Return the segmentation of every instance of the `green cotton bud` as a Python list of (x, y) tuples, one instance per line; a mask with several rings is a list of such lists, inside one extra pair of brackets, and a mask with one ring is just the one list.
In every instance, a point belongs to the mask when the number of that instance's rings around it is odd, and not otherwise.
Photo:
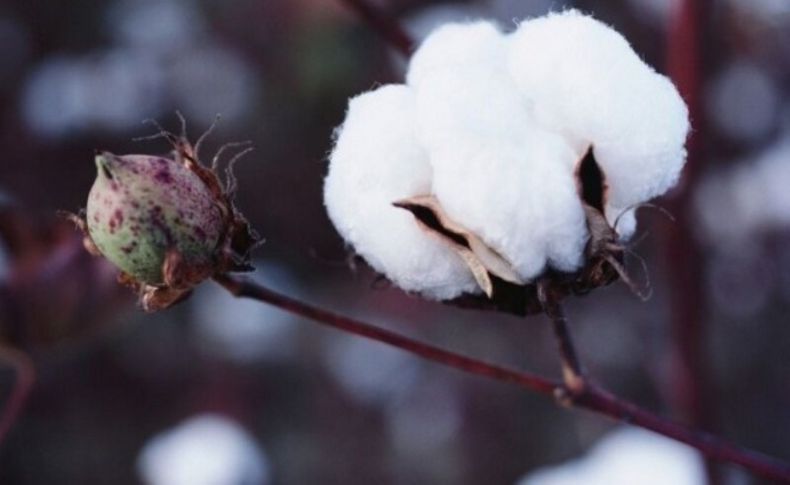
[(165, 285), (164, 264), (168, 251), (178, 251), (186, 265), (197, 268), (209, 268), (225, 225), (220, 208), (212, 193), (195, 172), (171, 159), (145, 155), (129, 155), (119, 156), (106, 152), (96, 154), (97, 177), (88, 197), (86, 220), (89, 234), (98, 251), (125, 273), (141, 283), (152, 285)]

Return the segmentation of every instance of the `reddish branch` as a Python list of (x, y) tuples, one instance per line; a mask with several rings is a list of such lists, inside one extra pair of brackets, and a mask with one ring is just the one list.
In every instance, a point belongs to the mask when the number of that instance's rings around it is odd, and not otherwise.
[(411, 55), (414, 49), (414, 42), (412, 39), (395, 20), (380, 8), (366, 0), (340, 0), (352, 10), (356, 12), (367, 24), (394, 48), (406, 56)]
[(590, 410), (617, 420), (648, 429), (692, 446), (711, 459), (738, 464), (767, 479), (790, 483), (790, 465), (751, 450), (745, 449), (712, 435), (700, 432), (666, 420), (631, 403), (622, 400), (587, 379), (580, 390), (569, 389), (566, 384), (526, 372), (496, 365), (447, 350), (353, 319), (322, 309), (277, 293), (246, 279), (225, 275), (215, 277), (216, 281), (232, 294), (261, 301), (328, 326), (350, 333), (390, 345), (432, 361), (472, 374), (510, 383), (541, 394), (562, 396), (566, 405)]
[(552, 290), (552, 283), (547, 280), (543, 280), (538, 283), (538, 296), (545, 314), (551, 320), (554, 334), (558, 345), (564, 385), (571, 392), (571, 396), (560, 396), (571, 399), (582, 394), (586, 385), (586, 380), (567, 324), (567, 320), (560, 302), (561, 295), (556, 295)]
[[(689, 108), (690, 118), (694, 127), (687, 142), (688, 158), (681, 190), (669, 203), (667, 208), (677, 217), (674, 224), (664, 224), (660, 241), (663, 255), (667, 263), (671, 333), (670, 346), (668, 354), (670, 360), (668, 384), (670, 402), (678, 417), (690, 425), (708, 430), (712, 430), (715, 415), (706, 397), (710, 394), (705, 388), (706, 378), (705, 325), (707, 317), (703, 284), (701, 277), (703, 256), (692, 235), (691, 197), (699, 179), (704, 159), (699, 150), (704, 132), (703, 111), (700, 105), (703, 27), (708, 17), (705, 13), (707, 0), (684, 0), (678, 3), (667, 36), (667, 70)], [(708, 482), (715, 484), (721, 481), (715, 467), (708, 463)]]
[(661, 245), (668, 269), (672, 334), (670, 354), (672, 390), (671, 401), (681, 418), (692, 424), (709, 427), (711, 417), (703, 398), (705, 394), (701, 388), (704, 378), (704, 324), (706, 316), (701, 267), (702, 256), (692, 236), (690, 214), (691, 194), (700, 174), (702, 159), (699, 154), (702, 110), (699, 105), (700, 23), (703, 19), (700, 10), (702, 6), (700, 0), (684, 0), (679, 4), (668, 35), (667, 56), (667, 71), (689, 107), (690, 115), (694, 128), (687, 143), (688, 158), (681, 192), (669, 201), (668, 209), (677, 217), (674, 224), (665, 224)]

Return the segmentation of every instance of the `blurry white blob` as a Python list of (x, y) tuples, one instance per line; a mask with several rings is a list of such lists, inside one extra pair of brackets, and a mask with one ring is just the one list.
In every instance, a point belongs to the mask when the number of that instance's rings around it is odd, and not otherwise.
[(703, 179), (695, 195), (695, 205), (697, 216), (701, 223), (701, 236), (711, 244), (721, 244), (754, 237), (765, 231), (790, 228), (790, 191), (787, 187), (790, 179), (790, 132), (776, 143), (761, 153), (756, 158), (742, 161), (730, 170), (713, 172)]
[(201, 414), (188, 419), (176, 427), (158, 434), (146, 443), (137, 460), (137, 469), (142, 481), (148, 485), (261, 485), (270, 483), (270, 464), (263, 451), (240, 425), (226, 417), (214, 414)]
[(456, 388), (437, 379), (422, 378), (418, 384), (414, 386), (403, 400), (393, 403), (386, 409), (387, 427), (392, 445), (396, 452), (421, 459), (430, 458), (425, 455), (439, 451), (455, 441), (462, 424), (462, 408)]
[(205, 22), (195, 2), (187, 0), (121, 0), (110, 7), (107, 14), (110, 33), (118, 43), (130, 47), (134, 47), (161, 55), (174, 53), (183, 49), (202, 34)]
[(709, 90), (706, 102), (710, 117), (725, 136), (741, 142), (759, 141), (769, 134), (778, 120), (778, 110), (781, 105), (780, 92), (776, 83), (762, 67), (748, 60), (742, 59), (731, 63), (715, 77)]
[(248, 63), (232, 51), (218, 46), (207, 46), (182, 52), (167, 69), (171, 96), (175, 105), (180, 107), (186, 117), (201, 120), (210, 120), (219, 113), (228, 121), (237, 121), (248, 113), (255, 104), (257, 79)]
[(657, 28), (662, 29), (669, 25), (671, 20), (680, 4), (679, 0), (629, 0), (628, 3), (637, 18), (642, 21)]
[(352, 398), (363, 405), (376, 406), (384, 406), (396, 402), (410, 392), (421, 371), (419, 362), (412, 356), (400, 350), (384, 345), (357, 338), (340, 335), (332, 335), (325, 340), (323, 356), (324, 364), (337, 384)]
[(151, 59), (127, 49), (113, 49), (100, 52), (93, 56), (71, 57), (62, 56), (50, 58), (44, 61), (32, 72), (22, 95), (21, 105), (23, 118), (29, 127), (40, 135), (56, 137), (67, 135), (72, 132), (88, 129), (111, 130), (125, 130), (139, 125), (140, 121), (158, 111), (163, 86), (160, 71)]
[(350, 99), (346, 120), (338, 130), (325, 183), (324, 199), (330, 218), (344, 239), (374, 268), (403, 289), (441, 300), (476, 291), (471, 272), (450, 245), (421, 230), (411, 214), (391, 203), (416, 196), (433, 196), (448, 218), (476, 236), (513, 271), (515, 281), (530, 282), (549, 267), (568, 273), (581, 267), (588, 234), (575, 174), (584, 155), (591, 146), (606, 182), (603, 211), (623, 239), (635, 231), (634, 206), (665, 192), (675, 184), (685, 160), (685, 139), (689, 128), (687, 108), (672, 83), (643, 62), (621, 35), (595, 19), (572, 10), (522, 21), (512, 34), (504, 34), (496, 24), (485, 21), (446, 24), (431, 32), (411, 58), (405, 84), (387, 85)]
[[(235, 298), (217, 285), (203, 285), (196, 290), (196, 294), (190, 301), (193, 314), (191, 320), (198, 346), (207, 352), (238, 362), (260, 361), (279, 362), (290, 360), (296, 355), (298, 348), (299, 318), (270, 305), (264, 305), (252, 300)], [(282, 265), (271, 262), (255, 261), (256, 272), (247, 276), (260, 283), (290, 296), (299, 297), (301, 292), (298, 283), (289, 270)]]
[(125, 131), (139, 126), (142, 120), (157, 117), (165, 106), (175, 106), (189, 118), (207, 123), (220, 112), (226, 120), (235, 121), (245, 115), (255, 99), (257, 79), (248, 63), (235, 53), (201, 38), (204, 33), (204, 21), (195, 2), (184, 0), (123, 0), (110, 6), (107, 16), (110, 32), (119, 46), (87, 55), (51, 57), (39, 64), (28, 78), (21, 102), (22, 117), (31, 130), (42, 136), (64, 137), (83, 130), (106, 130)]
[(621, 428), (612, 432), (601, 440), (583, 457), (558, 466), (542, 468), (530, 473), (518, 481), (519, 485), (704, 485), (706, 480), (703, 461), (699, 453), (687, 446), (651, 432), (635, 428)]

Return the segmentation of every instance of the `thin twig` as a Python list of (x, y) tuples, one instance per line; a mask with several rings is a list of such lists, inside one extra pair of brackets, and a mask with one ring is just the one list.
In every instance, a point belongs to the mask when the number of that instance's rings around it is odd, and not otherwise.
[(400, 26), (398, 22), (375, 5), (370, 3), (366, 0), (339, 0), (358, 14), (361, 18), (391, 46), (407, 57), (411, 55), (414, 49), (415, 43), (409, 34)]
[(538, 284), (538, 297), (546, 315), (551, 321), (560, 356), (563, 380), (570, 394), (567, 398), (572, 399), (584, 393), (585, 383), (584, 373), (569, 331), (565, 314), (559, 299), (552, 291), (550, 280), (540, 280)]
[[(435, 362), (472, 374), (510, 383), (544, 395), (556, 395), (558, 391), (569, 394), (570, 390), (562, 383), (533, 374), (496, 365), (447, 350), (356, 320), (319, 308), (272, 291), (247, 279), (226, 275), (217, 275), (214, 279), (232, 294), (261, 301), (297, 315), (309, 318), (318, 323), (393, 346)], [(571, 406), (590, 410), (622, 422), (642, 427), (692, 446), (711, 459), (738, 464), (762, 477), (779, 482), (790, 483), (790, 464), (748, 449), (742, 448), (716, 436), (694, 430), (667, 420), (615, 396), (587, 379), (583, 391), (570, 401)]]
[(501, 381), (513, 383), (539, 393), (550, 394), (562, 383), (481, 361), (415, 340), (385, 329), (379, 328), (366, 323), (327, 311), (277, 293), (244, 278), (232, 277), (228, 275), (220, 275), (213, 278), (232, 294), (265, 302), (282, 309), (343, 331), (388, 344), (430, 360), (473, 374)]

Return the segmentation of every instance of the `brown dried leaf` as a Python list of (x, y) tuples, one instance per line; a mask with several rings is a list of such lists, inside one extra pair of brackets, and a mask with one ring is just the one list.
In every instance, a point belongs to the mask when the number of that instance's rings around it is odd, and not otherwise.
[(493, 284), (491, 278), (491, 274), (513, 284), (523, 285), (524, 281), (517, 274), (510, 263), (494, 250), (486, 245), (478, 236), (447, 216), (437, 199), (433, 195), (417, 196), (394, 202), (394, 206), (405, 209), (412, 213), (421, 227), (451, 246), (464, 261), (471, 271), (480, 287), (490, 299), (493, 295)]

